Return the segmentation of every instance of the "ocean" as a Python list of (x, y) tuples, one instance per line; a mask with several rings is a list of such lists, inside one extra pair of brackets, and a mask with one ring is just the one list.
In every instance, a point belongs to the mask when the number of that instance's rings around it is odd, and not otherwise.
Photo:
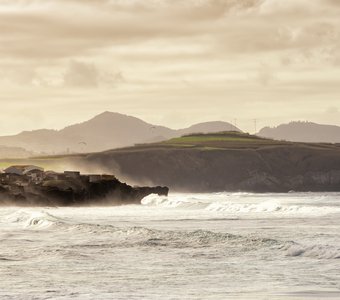
[(202, 299), (340, 299), (340, 193), (296, 193), (280, 194), (224, 193), (196, 194), (172, 193), (168, 197), (148, 196), (142, 200), (142, 205), (133, 205), (105, 207), (42, 207), (38, 208), (0, 207), (0, 299)]

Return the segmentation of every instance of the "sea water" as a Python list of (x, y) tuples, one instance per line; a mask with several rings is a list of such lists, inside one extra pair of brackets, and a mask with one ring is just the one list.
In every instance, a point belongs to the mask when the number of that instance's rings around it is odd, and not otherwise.
[(34, 208), (0, 207), (0, 299), (326, 299), (340, 299), (340, 193), (294, 193), (282, 194), (212, 193), (206, 194), (170, 194), (168, 198), (151, 195), (142, 200), (142, 205), (135, 205), (104, 207), (82, 207), (62, 208), (54, 207)]

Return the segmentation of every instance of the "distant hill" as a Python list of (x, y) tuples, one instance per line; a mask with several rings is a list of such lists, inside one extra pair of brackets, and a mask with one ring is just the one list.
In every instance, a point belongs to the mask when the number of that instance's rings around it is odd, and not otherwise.
[(24, 149), (19, 147), (15, 147), (1, 146), (0, 144), (0, 158), (27, 158), (34, 155), (34, 153), (27, 151)]
[(215, 132), (232, 131), (239, 131), (240, 133), (240, 130), (234, 126), (232, 124), (220, 121), (216, 121), (214, 122), (207, 122), (196, 124), (184, 129), (177, 130), (177, 132), (176, 136), (180, 136), (188, 134), (197, 133), (211, 133)]
[(258, 136), (270, 138), (278, 140), (282, 140), (300, 142), (315, 142), (336, 143), (340, 143), (340, 126), (318, 124), (310, 122), (292, 122), (287, 124), (283, 124), (273, 128), (269, 127), (265, 127), (258, 132)]
[(186, 134), (200, 132), (205, 133), (230, 130), (241, 131), (229, 123), (225, 122), (207, 122), (194, 125), (188, 128), (176, 130), (161, 126), (150, 124), (140, 119), (134, 117), (112, 112), (105, 112), (85, 122), (69, 126), (61, 130), (51, 130), (45, 129), (30, 131), (25, 131), (17, 135), (0, 137), (0, 145), (4, 145), (12, 147), (19, 147), (41, 154), (59, 154), (85, 152), (95, 152), (135, 145), (133, 144), (156, 142), (179, 136)]

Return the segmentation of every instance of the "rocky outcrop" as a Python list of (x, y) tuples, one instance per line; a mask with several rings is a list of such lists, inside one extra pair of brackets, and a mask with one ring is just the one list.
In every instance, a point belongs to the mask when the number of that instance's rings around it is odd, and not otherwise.
[(158, 186), (154, 187), (133, 187), (125, 183), (123, 183), (113, 176), (107, 175), (81, 175), (77, 172), (69, 172), (64, 174), (39, 172), (39, 174), (30, 175), (5, 174), (7, 173), (0, 174), (0, 204), (7, 205), (34, 206), (71, 206), (94, 205), (109, 205), (138, 204), (146, 196), (150, 194), (167, 195), (169, 190), (167, 187)]

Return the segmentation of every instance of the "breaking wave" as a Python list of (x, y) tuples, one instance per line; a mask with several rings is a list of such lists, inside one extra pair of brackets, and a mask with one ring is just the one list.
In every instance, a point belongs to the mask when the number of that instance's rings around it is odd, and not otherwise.
[[(277, 246), (281, 245), (279, 241), (272, 239), (263, 238), (251, 235), (247, 236), (237, 235), (226, 233), (221, 233), (204, 230), (186, 231), (158, 230), (141, 227), (134, 227), (122, 228), (111, 226), (102, 226), (87, 224), (78, 224), (80, 225), (70, 227), (69, 230), (78, 231), (94, 234), (98, 234), (98, 231), (105, 232), (110, 236), (110, 242), (104, 245), (100, 243), (100, 247), (106, 246), (107, 248), (126, 247), (145, 247), (168, 248), (190, 248), (223, 247), (228, 248), (230, 254), (230, 249), (235, 249), (235, 251), (250, 251), (265, 247)], [(80, 246), (89, 247), (95, 247), (95, 245), (90, 245), (86, 244)]]
[(340, 212), (340, 209), (337, 207), (322, 207), (299, 205), (288, 205), (282, 204), (278, 202), (272, 201), (266, 201), (261, 203), (251, 204), (247, 203), (243, 204), (235, 203), (226, 203), (228, 202), (220, 203), (213, 203), (207, 206), (206, 209), (212, 211), (218, 211), (236, 213), (282, 213), (293, 214), (297, 213), (302, 214), (313, 214), (311, 215), (320, 214), (325, 214), (337, 212)]
[(187, 208), (198, 209), (207, 207), (208, 203), (200, 200), (199, 198), (194, 197), (172, 196), (159, 196), (155, 194), (152, 194), (142, 199), (141, 203), (142, 205), (151, 206), (156, 206), (168, 208)]
[(289, 203), (282, 201), (275, 200), (275, 195), (270, 197), (265, 195), (257, 195), (245, 193), (219, 193), (217, 194), (210, 194), (208, 195), (202, 194), (196, 197), (188, 196), (185, 194), (176, 194), (165, 197), (154, 195), (149, 195), (142, 200), (142, 205), (166, 208), (191, 209), (201, 210), (203, 211), (236, 214), (247, 214), (256, 213), (288, 215), (290, 216), (295, 215), (324, 215), (332, 213), (340, 213), (340, 205), (326, 205), (322, 206), (311, 203), (305, 204), (302, 200), (300, 204), (297, 198), (296, 203)]
[(311, 245), (307, 246), (294, 243), (289, 245), (289, 243), (285, 248), (287, 257), (288, 256), (296, 257), (300, 256), (321, 259), (340, 259), (340, 247), (338, 247), (331, 245)]
[(16, 223), (23, 226), (23, 228), (30, 229), (28, 228), (35, 229), (45, 229), (54, 226), (62, 225), (67, 223), (66, 221), (44, 211), (31, 211), (19, 210), (5, 217), (6, 221), (10, 223)]

